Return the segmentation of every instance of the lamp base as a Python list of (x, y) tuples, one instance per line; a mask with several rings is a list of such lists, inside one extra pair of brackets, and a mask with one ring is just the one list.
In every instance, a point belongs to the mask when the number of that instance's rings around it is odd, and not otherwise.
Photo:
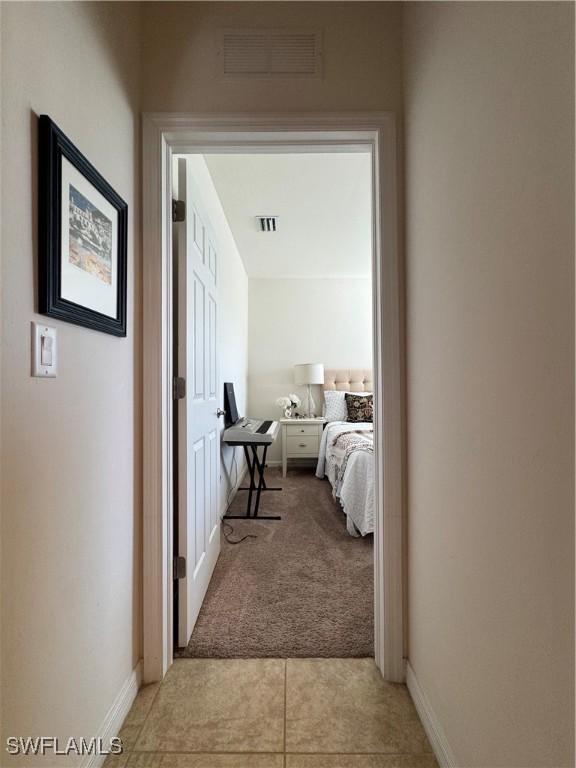
[(315, 403), (313, 397), (312, 398), (311, 386), (312, 385), (308, 384), (308, 418), (315, 418)]

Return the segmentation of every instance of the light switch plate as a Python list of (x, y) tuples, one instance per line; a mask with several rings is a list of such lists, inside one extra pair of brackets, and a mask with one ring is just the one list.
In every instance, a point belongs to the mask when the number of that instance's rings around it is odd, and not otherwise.
[(32, 376), (37, 377), (56, 377), (57, 373), (58, 354), (57, 345), (57, 328), (32, 321)]

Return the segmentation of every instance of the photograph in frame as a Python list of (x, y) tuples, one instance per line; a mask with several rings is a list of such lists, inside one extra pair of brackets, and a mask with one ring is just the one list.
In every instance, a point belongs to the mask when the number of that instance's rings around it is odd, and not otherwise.
[(47, 115), (39, 117), (39, 311), (44, 314), (118, 336), (126, 336), (127, 209), (127, 205), (106, 181)]

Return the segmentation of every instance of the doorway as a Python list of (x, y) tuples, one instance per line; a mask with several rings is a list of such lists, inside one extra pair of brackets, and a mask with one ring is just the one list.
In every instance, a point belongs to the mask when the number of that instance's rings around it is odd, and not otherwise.
[(403, 643), (402, 539), (403, 504), (402, 489), (402, 422), (396, 181), (396, 144), (393, 114), (384, 113), (376, 115), (292, 118), (264, 117), (203, 118), (188, 115), (170, 116), (146, 116), (144, 123), (144, 281), (144, 331), (145, 341), (144, 360), (145, 504), (144, 543), (144, 677), (149, 681), (161, 679), (172, 661), (171, 637), (172, 623), (172, 519), (171, 372), (172, 368), (170, 316), (173, 294), (170, 267), (172, 244), (170, 221), (172, 154), (186, 152), (258, 152), (275, 151), (324, 152), (360, 150), (371, 154), (374, 197), (373, 258), (373, 309), (375, 420), (379, 427), (375, 444), (375, 548), (374, 569), (375, 659), (386, 680), (404, 680)]
[[(191, 408), (197, 414), (179, 430), (179, 491), (175, 489), (175, 550), (189, 566), (178, 581), (176, 658), (365, 658), (374, 656), (374, 514), (372, 284), (372, 182), (370, 153), (351, 151), (176, 155), (172, 171), (183, 220), (172, 224), (176, 255), (174, 283), (178, 306), (174, 348), (175, 365), (188, 384), (186, 397), (174, 403), (181, 422)], [(267, 432), (258, 450), (259, 461), (266, 464), (264, 491), (249, 493), (250, 474), (243, 447), (230, 445), (230, 426), (245, 416)], [(210, 502), (219, 492), (222, 535), (215, 527)], [(227, 421), (230, 406), (223, 387), (234, 389), (234, 417)], [(186, 366), (187, 336), (198, 340), (190, 349), (197, 359)], [(215, 462), (211, 452), (220, 438), (220, 456)], [(217, 345), (217, 364), (211, 365), (214, 341)], [(352, 404), (366, 408), (359, 419)], [(288, 408), (280, 404), (286, 398), (295, 398)], [(208, 310), (214, 309), (214, 324), (209, 323)], [(197, 489), (197, 494), (186, 493), (187, 484)], [(217, 328), (215, 341), (206, 329)], [(355, 394), (349, 410), (347, 392)], [(206, 576), (214, 570), (207, 590)]]

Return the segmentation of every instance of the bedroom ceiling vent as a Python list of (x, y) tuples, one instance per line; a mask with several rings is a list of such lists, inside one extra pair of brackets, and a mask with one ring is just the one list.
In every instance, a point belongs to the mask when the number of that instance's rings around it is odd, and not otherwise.
[(321, 32), (317, 30), (273, 29), (228, 29), (222, 31), (220, 48), (218, 52), (222, 75), (226, 78), (320, 78), (322, 58)]
[(258, 225), (259, 231), (264, 232), (276, 232), (278, 228), (278, 216), (257, 216), (256, 218)]

